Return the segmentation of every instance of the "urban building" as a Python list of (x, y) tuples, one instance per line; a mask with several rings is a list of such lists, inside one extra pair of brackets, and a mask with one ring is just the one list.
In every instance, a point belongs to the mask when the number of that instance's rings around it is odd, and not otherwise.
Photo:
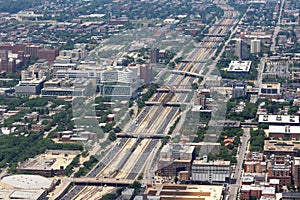
[[(170, 199), (177, 200), (190, 199), (197, 200), (209, 200), (213, 199), (215, 200), (219, 200), (223, 199), (223, 186), (211, 185), (186, 185), (182, 184), (178, 185), (170, 184), (163, 184), (161, 185), (152, 187), (147, 190), (147, 194), (143, 195), (144, 199), (168, 200), (172, 200)], [(139, 198), (134, 198), (136, 199), (140, 198), (138, 197)]]
[(246, 155), (246, 156), (244, 164), (244, 172), (247, 173), (259, 173), (266, 172), (267, 166), (267, 164), (264, 159), (263, 153), (253, 152), (251, 152)]
[(165, 176), (169, 177), (170, 176), (172, 177), (177, 176), (180, 171), (187, 171), (190, 175), (191, 165), (192, 162), (195, 158), (195, 147), (193, 146), (186, 146), (179, 144), (166, 144), (162, 149), (160, 153), (160, 157), (159, 157), (157, 174), (160, 176)]
[(53, 63), (56, 58), (58, 55), (58, 48), (41, 48), (43, 49), (38, 49), (37, 56), (37, 58), (41, 59), (45, 59), (46, 60), (50, 63)]
[(83, 48), (75, 48), (77, 49), (67, 50), (62, 50), (59, 52), (59, 56), (56, 58), (57, 60), (64, 59), (70, 59), (72, 63), (73, 62), (76, 62), (81, 60), (86, 57), (87, 53), (87, 51)]
[(258, 40), (257, 38), (252, 40), (251, 41), (250, 53), (253, 54), (260, 53), (261, 51), (261, 40)]
[(38, 50), (42, 48), (43, 47), (39, 44), (26, 44), (25, 46), (24, 53), (25, 51), (25, 55), (30, 55), (32, 57), (38, 58)]
[(53, 179), (51, 180), (42, 176), (38, 175), (20, 174), (15, 174), (17, 175), (12, 175), (3, 177), (0, 182), (0, 186), (1, 184), (3, 185), (5, 184), (10, 186), (13, 188), (25, 189), (30, 190), (37, 190), (41, 189), (45, 191), (51, 191), (53, 188), (55, 184), (55, 182)]
[(283, 192), (282, 195), (282, 200), (300, 200), (300, 193), (285, 192)]
[(152, 66), (150, 64), (146, 63), (147, 64), (143, 64), (139, 65), (140, 74), (140, 78), (143, 82), (144, 83), (146, 84), (151, 82), (152, 80), (153, 82), (153, 73)]
[(269, 187), (258, 185), (242, 185), (242, 186), (240, 190), (241, 195), (241, 199), (248, 200), (255, 198), (258, 199), (265, 199), (265, 198), (273, 200), (273, 199), (275, 200), (276, 199), (276, 195), (275, 188), (273, 187)]
[(300, 157), (294, 157), (293, 168), (293, 173), (294, 185), (299, 186), (300, 184)]
[(236, 41), (236, 45), (235, 54), (240, 60), (244, 60), (249, 58), (249, 54), (248, 45), (243, 39), (237, 39)]
[(47, 192), (52, 191), (55, 185), (56, 181), (56, 179), (50, 179), (37, 175), (19, 174), (15, 174), (17, 175), (11, 175), (3, 177), (0, 182), (0, 198), (3, 199), (26, 199), (39, 200), (43, 200), (47, 199)]
[[(259, 115), (258, 120), (259, 123), (262, 123), (272, 125), (280, 125), (284, 126), (288, 125), (295, 126), (299, 125), (299, 116), (291, 115)], [(272, 129), (271, 131), (273, 131)]]
[(229, 182), (231, 174), (231, 172), (230, 161), (222, 161), (220, 160), (207, 162), (207, 157), (202, 160), (194, 160), (192, 164), (192, 171), (191, 169), (192, 176), (192, 180), (195, 182), (207, 182), (212, 183)]
[(55, 60), (53, 65), (53, 69), (55, 72), (59, 70), (70, 70), (68, 69), (72, 70), (76, 69), (77, 64), (72, 62), (71, 59), (62, 59), (64, 60), (60, 59), (62, 60)]
[(40, 94), (43, 87), (44, 82), (46, 81), (46, 77), (41, 78), (43, 79), (35, 79), (27, 81), (20, 81), (18, 85), (15, 86), (15, 94), (19, 96), (40, 95), (38, 94)]
[(195, 90), (194, 95), (194, 105), (197, 106), (201, 106), (200, 110), (201, 109), (205, 109), (206, 107), (206, 98), (205, 93), (201, 92), (201, 90)]
[(218, 87), (222, 85), (222, 77), (217, 75), (211, 75), (205, 78), (207, 79), (205, 81), (207, 86), (214, 87)]
[(265, 140), (264, 143), (264, 153), (269, 156), (273, 154), (276, 155), (286, 155), (295, 156), (300, 148), (300, 141), (294, 140), (284, 140), (286, 141), (278, 140)]
[(231, 61), (231, 63), (229, 65), (227, 72), (234, 73), (249, 73), (249, 70), (250, 72), (252, 62), (250, 61), (243, 61), (239, 60), (241, 61)]
[(276, 138), (282, 138), (295, 139), (300, 138), (300, 126), (289, 126), (291, 125), (279, 126), (271, 125), (270, 124), (268, 134), (269, 132), (269, 137)]
[(134, 189), (132, 188), (126, 188), (125, 190), (121, 192), (121, 196), (120, 196), (119, 200), (130, 200), (134, 194)]
[(17, 169), (18, 173), (27, 173), (43, 175), (64, 175), (64, 172), (66, 168), (73, 160), (76, 156), (80, 154), (80, 151), (75, 151), (55, 150), (48, 150), (43, 154), (39, 155), (34, 158), (31, 158), (20, 165)]
[(277, 99), (281, 96), (280, 91), (280, 83), (270, 84), (271, 83), (267, 84), (261, 84), (260, 88), (259, 89), (259, 97), (263, 97), (269, 99)]
[[(88, 62), (86, 63), (80, 62), (80, 64), (75, 68), (79, 69), (58, 69), (56, 72), (56, 79), (76, 80), (87, 79), (94, 83), (96, 87), (94, 92), (98, 91), (101, 95), (118, 98), (129, 98), (136, 93), (136, 89), (140, 86), (141, 81), (140, 76), (140, 71), (139, 66), (103, 66), (96, 65), (96, 63), (92, 63)], [(150, 81), (152, 76), (152, 71), (150, 66), (143, 66), (142, 68), (143, 77), (146, 81)], [(73, 62), (69, 64), (74, 64)]]
[(150, 62), (151, 64), (155, 64), (159, 63), (159, 49), (155, 48), (152, 48), (150, 51)]
[(279, 156), (271, 155), (270, 157), (270, 161), (268, 165), (268, 177), (267, 175), (268, 181), (271, 179), (279, 179), (279, 185), (282, 186), (286, 186), (290, 184), (292, 184), (292, 166), (291, 157), (288, 155), (283, 156)]
[(246, 96), (246, 83), (242, 82), (235, 82), (233, 85), (232, 94), (232, 98), (236, 98)]
[(96, 92), (96, 89), (95, 91), (91, 91), (92, 85), (92, 84), (91, 80), (85, 79), (81, 79), (76, 79), (61, 80), (53, 79), (55, 80), (50, 80), (44, 83), (44, 87), (41, 91), (42, 96), (55, 96), (53, 97), (62, 96), (84, 96), (88, 94), (89, 92)]
[[(44, 200), (48, 199), (46, 191), (41, 189), (34, 189), (36, 190), (30, 189), (5, 189), (1, 188), (0, 193), (1, 200), (2, 199), (25, 199), (40, 200)], [(0, 184), (1, 186), (1, 182)]]
[(50, 73), (51, 71), (50, 66), (48, 61), (44, 59), (38, 59), (35, 64), (29, 66), (26, 70), (22, 70), (21, 73), (21, 81), (28, 81), (37, 79), (41, 79), (45, 76), (47, 81), (50, 77)]
[(12, 73), (16, 71), (17, 69), (17, 63), (16, 58), (9, 57), (9, 52), (5, 50), (0, 50), (0, 72), (4, 71), (10, 73)]
[(118, 98), (130, 98), (135, 92), (139, 85), (137, 84), (139, 83), (138, 70), (134, 69), (133, 71), (132, 67), (116, 66), (109, 66), (104, 69), (101, 74), (100, 94), (107, 96)]

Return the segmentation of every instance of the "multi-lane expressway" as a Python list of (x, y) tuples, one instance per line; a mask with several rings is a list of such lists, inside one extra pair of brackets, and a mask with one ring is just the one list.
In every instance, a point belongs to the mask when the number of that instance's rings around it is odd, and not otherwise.
[[(150, 161), (157, 154), (159, 139), (133, 138), (123, 138), (121, 139), (117, 139), (113, 147), (99, 162), (91, 171), (87, 176), (89, 178), (125, 180), (135, 180), (145, 167), (146, 161)], [(217, 21), (209, 30), (208, 35), (204, 37), (203, 41), (198, 44), (187, 58), (186, 61), (179, 64), (176, 69), (184, 72), (199, 73), (205, 65), (205, 62), (215, 55), (216, 48), (222, 43), (224, 39), (220, 34), (226, 35), (238, 23), (238, 19), (235, 17), (239, 14), (230, 7), (226, 5), (222, 5), (222, 7), (225, 11), (224, 17)], [(180, 114), (178, 107), (160, 106), (146, 106), (132, 122), (129, 127), (125, 132), (138, 135), (147, 135), (151, 134), (155, 135), (160, 134), (166, 135), (171, 124)], [(83, 194), (87, 191), (96, 195), (98, 188), (93, 186), (77, 185), (60, 199), (86, 199)], [(179, 74), (171, 74), (166, 84), (175, 88), (178, 88), (182, 85), (191, 85), (196, 78), (195, 77), (183, 76)], [(174, 93), (169, 101), (178, 101), (183, 102), (186, 100), (187, 94), (185, 93)], [(155, 93), (151, 100), (160, 101), (164, 101), (164, 98), (169, 94), (161, 93)], [(151, 173), (146, 176), (150, 177)]]

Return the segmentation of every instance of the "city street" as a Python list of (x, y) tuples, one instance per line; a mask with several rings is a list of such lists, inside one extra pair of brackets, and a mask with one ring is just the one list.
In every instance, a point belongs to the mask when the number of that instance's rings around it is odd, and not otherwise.
[(237, 199), (240, 186), (240, 182), (242, 174), (243, 168), (242, 169), (244, 159), (247, 152), (248, 143), (250, 138), (250, 128), (244, 128), (244, 133), (242, 137), (240, 138), (241, 142), (241, 144), (239, 147), (239, 152), (238, 150), (236, 169), (235, 167), (234, 175), (233, 179), (236, 180), (230, 186), (229, 192), (230, 196), (229, 199), (231, 200), (235, 200)]

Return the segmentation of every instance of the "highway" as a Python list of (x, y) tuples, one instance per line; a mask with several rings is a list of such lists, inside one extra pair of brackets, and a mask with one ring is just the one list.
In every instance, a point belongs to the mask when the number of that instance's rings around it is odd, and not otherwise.
[[(149, 173), (146, 177), (152, 177), (154, 173), (149, 170), (151, 163), (145, 163), (148, 161), (152, 162), (158, 151), (157, 145), (160, 141), (157, 139), (139, 139), (135, 138), (127, 139), (123, 138), (116, 141), (113, 147), (90, 172), (86, 177), (93, 178), (116, 178), (120, 180), (135, 180), (140, 173), (147, 167)], [(224, 37), (219, 35), (227, 35), (238, 22), (236, 16), (239, 14), (230, 7), (226, 5), (220, 5), (225, 11), (224, 17), (217, 21), (209, 30), (208, 34), (194, 49), (187, 58), (185, 62), (179, 63), (175, 69), (180, 71), (199, 74), (209, 59), (214, 56), (218, 46), (224, 41)], [(154, 135), (161, 134), (166, 135), (170, 127), (180, 113), (178, 107), (163, 106), (146, 106), (135, 119), (132, 120), (127, 130), (123, 130), (128, 134), (141, 135)], [(180, 74), (170, 74), (166, 85), (173, 89), (189, 86), (196, 80), (196, 78)], [(97, 196), (97, 187), (90, 186), (76, 185), (72, 190), (65, 195), (62, 199), (77, 199), (80, 195), (80, 199), (84, 199), (81, 194), (91, 193)], [(175, 102), (177, 101), (182, 102), (186, 101), (187, 93), (173, 93), (156, 93), (150, 100), (161, 102), (168, 101)]]

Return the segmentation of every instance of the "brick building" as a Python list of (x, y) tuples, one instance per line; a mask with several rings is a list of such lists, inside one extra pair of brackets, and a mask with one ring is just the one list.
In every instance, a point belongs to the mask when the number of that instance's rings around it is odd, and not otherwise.
[(268, 181), (270, 181), (270, 179), (279, 179), (279, 185), (281, 186), (285, 186), (289, 184), (292, 184), (292, 165), (291, 158), (289, 155), (285, 156), (276, 156), (276, 158), (273, 154), (270, 158), (270, 161), (268, 167)]

